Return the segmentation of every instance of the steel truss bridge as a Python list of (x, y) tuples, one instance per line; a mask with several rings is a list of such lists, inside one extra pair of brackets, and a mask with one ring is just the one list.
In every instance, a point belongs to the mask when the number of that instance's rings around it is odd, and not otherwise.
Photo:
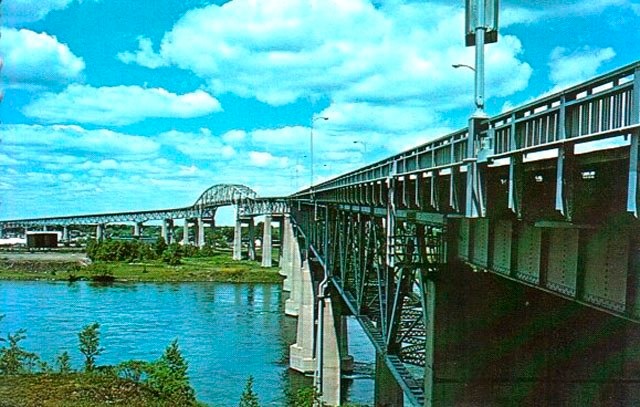
[[(308, 269), (311, 275), (310, 298), (291, 308), (301, 316), (308, 309), (317, 322), (297, 331), (319, 339), (311, 340), (321, 367), (324, 357), (320, 338), (322, 301), (329, 298), (339, 314), (356, 316), (377, 350), (376, 404), (402, 405), (403, 399), (414, 405), (543, 404), (554, 403), (580, 405), (611, 402), (629, 406), (640, 400), (640, 328), (640, 223), (638, 219), (640, 132), (640, 61), (504, 113), (439, 138), (286, 197), (258, 199), (249, 188), (238, 186), (213, 186), (191, 207), (173, 210), (7, 221), (1, 226), (129, 221), (200, 216), (221, 205), (238, 204), (239, 218), (276, 212), (292, 225), (284, 253), (295, 274)], [(298, 338), (298, 349), (301, 355), (308, 340)], [(241, 220), (236, 228), (239, 255)]]
[(275, 212), (282, 212), (283, 200), (272, 198), (258, 198), (257, 193), (247, 186), (236, 184), (217, 184), (204, 191), (193, 205), (180, 208), (141, 211), (121, 212), (54, 217), (22, 219), (0, 221), (0, 229), (6, 229), (25, 227), (84, 225), (94, 225), (111, 223), (132, 222), (139, 223), (152, 220), (179, 219), (194, 219), (206, 217), (213, 217), (217, 208), (224, 206), (234, 205), (239, 207), (243, 213), (256, 215)]
[[(330, 279), (332, 296), (360, 321), (405, 398), (414, 405), (446, 405), (488, 402), (461, 395), (454, 401), (442, 396), (443, 389), (456, 383), (503, 383), (515, 376), (528, 383), (543, 382), (590, 383), (595, 367), (576, 361), (561, 360), (535, 344), (527, 345), (543, 354), (550, 370), (554, 362), (578, 371), (546, 373), (543, 378), (511, 367), (471, 367), (469, 352), (459, 349), (478, 346), (455, 337), (450, 325), (462, 326), (458, 333), (502, 354), (505, 349), (495, 344), (505, 340), (505, 347), (518, 347), (510, 332), (487, 333), (480, 339), (471, 326), (496, 313), (494, 291), (510, 296), (509, 292), (492, 282), (481, 283), (491, 274), (533, 289), (532, 299), (547, 293), (599, 311), (589, 324), (573, 329), (588, 337), (602, 314), (631, 324), (635, 337), (640, 319), (640, 252), (638, 212), (638, 166), (640, 127), (640, 63), (636, 63), (483, 121), (479, 129), (466, 128), (291, 195), (291, 214), (317, 280)], [(637, 369), (630, 373), (615, 364), (617, 383), (637, 383), (640, 375)], [(470, 313), (475, 320), (455, 321), (454, 313)], [(532, 362), (523, 351), (509, 363)], [(401, 399), (381, 397), (376, 403), (394, 405)], [(581, 340), (566, 332), (559, 336), (566, 342)], [(604, 346), (631, 346), (603, 338)], [(465, 300), (478, 306), (477, 310), (464, 303), (464, 296), (488, 298)], [(471, 351), (471, 358), (487, 359), (487, 355)], [(617, 401), (618, 390), (606, 389)], [(520, 322), (504, 317), (510, 327)], [(549, 398), (546, 402), (562, 402), (562, 398)], [(522, 341), (534, 334), (520, 333)], [(325, 295), (316, 284), (316, 295)], [(456, 270), (464, 268), (472, 270), (465, 274)], [(476, 283), (478, 291), (468, 289)], [(606, 352), (600, 348), (588, 352)]]

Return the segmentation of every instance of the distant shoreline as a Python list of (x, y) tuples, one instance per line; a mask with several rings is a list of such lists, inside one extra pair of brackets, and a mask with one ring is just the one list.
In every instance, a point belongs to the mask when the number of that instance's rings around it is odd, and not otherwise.
[(139, 282), (216, 282), (239, 283), (282, 283), (282, 277), (278, 274), (279, 267), (262, 268), (259, 262), (246, 260), (237, 261), (231, 260), (231, 254), (226, 252), (217, 253), (213, 256), (184, 258), (179, 265), (171, 266), (159, 261), (131, 262), (91, 262), (83, 252), (75, 251), (26, 252), (22, 251), (0, 251), (0, 280), (60, 281)]

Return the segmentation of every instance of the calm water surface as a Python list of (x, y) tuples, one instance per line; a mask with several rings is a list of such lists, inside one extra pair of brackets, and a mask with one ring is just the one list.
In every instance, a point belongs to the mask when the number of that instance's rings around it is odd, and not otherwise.
[[(105, 286), (88, 283), (5, 282), (0, 283), (0, 314), (6, 315), (0, 323), (0, 336), (21, 328), (27, 328), (27, 339), (21, 343), (28, 350), (38, 353), (44, 360), (52, 362), (56, 355), (66, 350), (71, 354), (74, 367), (80, 368), (84, 360), (78, 350), (78, 333), (84, 325), (95, 321), (101, 324), (101, 344), (106, 351), (98, 357), (98, 364), (112, 364), (129, 359), (156, 360), (172, 340), (178, 339), (180, 347), (189, 364), (189, 374), (199, 399), (213, 406), (236, 406), (248, 376), (254, 376), (254, 388), (264, 406), (282, 406), (286, 404), (285, 391), (292, 384), (304, 383), (305, 379), (288, 370), (288, 346), (295, 341), (295, 319), (284, 316), (283, 305), (286, 295), (279, 285), (207, 283), (156, 284), (152, 283), (121, 283)], [(350, 401), (370, 403), (373, 395), (372, 362), (372, 348), (365, 337), (350, 320), (350, 352), (356, 359), (356, 371), (346, 383)]]

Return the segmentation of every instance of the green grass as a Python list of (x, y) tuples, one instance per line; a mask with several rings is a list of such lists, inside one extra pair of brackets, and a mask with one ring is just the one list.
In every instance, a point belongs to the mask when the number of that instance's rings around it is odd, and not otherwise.
[(29, 374), (10, 376), (0, 375), (0, 407), (29, 407), (33, 406), (54, 407), (127, 406), (131, 407), (146, 406), (168, 407), (173, 405), (145, 386), (134, 382), (110, 376), (81, 373), (70, 373), (68, 374)]
[(0, 280), (41, 280), (60, 281), (93, 280), (100, 276), (112, 276), (115, 281), (154, 282), (181, 282), (206, 281), (248, 283), (280, 283), (283, 279), (278, 273), (278, 267), (262, 268), (259, 262), (246, 260), (238, 261), (231, 260), (231, 253), (221, 252), (209, 257), (203, 257), (183, 258), (181, 264), (176, 266), (170, 266), (158, 260), (138, 263), (114, 262), (97, 262), (85, 267), (73, 262), (50, 262), (44, 261), (12, 262), (5, 260), (0, 261)]

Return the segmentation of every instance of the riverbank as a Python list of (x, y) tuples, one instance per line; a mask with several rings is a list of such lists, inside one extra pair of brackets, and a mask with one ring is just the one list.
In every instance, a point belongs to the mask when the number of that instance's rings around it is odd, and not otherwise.
[(88, 281), (151, 282), (200, 282), (265, 283), (280, 283), (282, 280), (277, 267), (265, 268), (261, 267), (259, 262), (246, 260), (234, 261), (230, 252), (220, 251), (208, 256), (182, 258), (179, 265), (169, 265), (159, 260), (152, 260), (141, 262), (91, 262), (84, 253), (74, 252), (0, 252), (0, 280), (24, 280), (69, 281), (84, 280)]
[(135, 407), (150, 406), (167, 407), (175, 405), (146, 386), (132, 381), (104, 375), (95, 375), (84, 373), (70, 373), (66, 374), (52, 373), (43, 374), (0, 375), (0, 407), (63, 406), (77, 407), (110, 406)]

